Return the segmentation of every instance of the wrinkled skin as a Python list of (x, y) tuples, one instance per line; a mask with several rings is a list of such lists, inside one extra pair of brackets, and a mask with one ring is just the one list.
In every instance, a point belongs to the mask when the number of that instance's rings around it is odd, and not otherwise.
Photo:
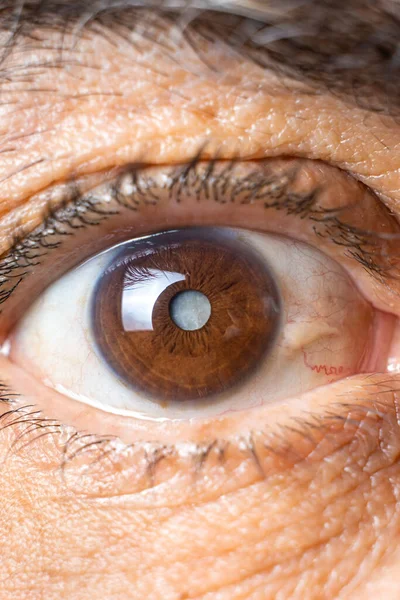
[[(0, 439), (1, 473), (0, 524), (1, 571), (0, 597), (6, 599), (187, 599), (234, 600), (245, 599), (398, 598), (400, 594), (400, 512), (397, 504), (400, 492), (399, 436), (396, 374), (384, 374), (341, 381), (287, 404), (264, 406), (254, 415), (206, 421), (195, 428), (179, 424), (179, 438), (189, 443), (173, 448), (174, 424), (167, 424), (155, 452), (139, 445), (128, 450), (122, 444), (108, 447), (106, 442), (84, 449), (87, 439), (65, 442), (73, 434), (55, 426), (42, 438), (33, 417), (4, 416)], [(31, 229), (40, 217), (40, 191), (71, 176), (92, 174), (128, 163), (168, 164), (189, 161), (203, 144), (204, 157), (255, 159), (283, 155), (320, 159), (347, 171), (373, 189), (393, 211), (400, 211), (400, 124), (345, 103), (327, 92), (312, 96), (294, 82), (284, 82), (210, 42), (205, 49), (222, 68), (211, 72), (195, 54), (181, 48), (172, 62), (154, 42), (146, 41), (144, 53), (122, 39), (112, 44), (100, 30), (83, 35), (74, 49), (74, 62), (57, 70), (43, 69), (35, 75), (35, 89), (52, 88), (52, 94), (20, 88), (16, 98), (12, 81), (2, 93), (3, 102), (12, 97), (17, 106), (1, 112), (0, 173), (2, 184), (0, 232), (1, 246), (6, 249), (17, 222)], [(20, 396), (17, 402), (45, 409), (43, 415), (94, 434), (114, 432), (115, 418), (66, 400), (34, 381), (3, 357), (1, 361), (1, 379)], [(292, 417), (304, 417), (304, 409), (316, 415), (320, 427), (305, 434), (282, 430)], [(41, 32), (45, 59), (61, 41), (54, 32)], [(324, 416), (336, 403), (341, 420)], [(21, 130), (37, 134), (22, 138), (14, 135)], [(400, 302), (393, 301), (392, 312), (400, 311)], [(142, 439), (146, 439), (146, 424), (141, 425)], [(217, 436), (220, 442), (207, 446)]]

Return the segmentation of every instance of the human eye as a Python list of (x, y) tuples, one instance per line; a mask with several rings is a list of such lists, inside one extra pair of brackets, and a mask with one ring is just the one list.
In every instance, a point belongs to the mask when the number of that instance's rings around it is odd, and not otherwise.
[(397, 11), (362, 3), (277, 3), (225, 6), (226, 14), (191, 5), (145, 8), (48, 0), (23, 6), (9, 3), (0, 15), (2, 45), (0, 171), (2, 198), (0, 205), (0, 423), (2, 576), (0, 590), (7, 597), (177, 599), (318, 599), (398, 596), (399, 486), (398, 384), (399, 246), (398, 125), (393, 104), (397, 96)]
[[(106, 411), (144, 419), (203, 418), (281, 402), (346, 377), (386, 370), (397, 364), (394, 335), (397, 315), (383, 295), (377, 293), (377, 282), (396, 275), (397, 263), (388, 257), (391, 235), (396, 236), (398, 224), (365, 187), (332, 167), (298, 159), (230, 163), (195, 160), (192, 164), (124, 171), (113, 180), (78, 196), (71, 205), (60, 209), (41, 227), (19, 243), (3, 262), (3, 294), (17, 324), (6, 341), (11, 359), (58, 391)], [(76, 245), (80, 248), (79, 262), (88, 254), (83, 265), (69, 271), (44, 291), (18, 324), (18, 312), (34, 299), (25, 292), (36, 273), (47, 275), (45, 265), (59, 255), (66, 266), (77, 260)], [(105, 226), (110, 233), (104, 250), (91, 258), (93, 230), (98, 241)], [(113, 237), (122, 241), (108, 249)], [(379, 218), (378, 226), (362, 229)]]

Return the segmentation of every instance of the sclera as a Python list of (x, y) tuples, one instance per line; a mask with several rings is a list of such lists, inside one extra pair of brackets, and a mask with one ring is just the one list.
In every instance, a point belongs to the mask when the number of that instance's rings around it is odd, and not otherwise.
[(276, 403), (339, 379), (374, 367), (369, 361), (379, 328), (380, 316), (360, 293), (350, 277), (339, 264), (321, 252), (302, 242), (298, 242), (282, 236), (255, 233), (244, 230), (233, 230), (237, 239), (255, 249), (267, 263), (276, 282), (282, 298), (282, 326), (275, 343), (262, 366), (254, 376), (242, 386), (223, 397), (217, 402), (205, 399), (177, 405), (171, 402), (164, 407), (134, 392), (112, 373), (96, 350), (90, 326), (90, 304), (95, 283), (112, 259), (113, 253), (121, 252), (121, 245), (98, 255), (53, 284), (30, 309), (11, 338), (10, 358), (49, 385), (74, 398), (105, 411), (145, 419), (174, 419), (203, 418), (271, 403)]

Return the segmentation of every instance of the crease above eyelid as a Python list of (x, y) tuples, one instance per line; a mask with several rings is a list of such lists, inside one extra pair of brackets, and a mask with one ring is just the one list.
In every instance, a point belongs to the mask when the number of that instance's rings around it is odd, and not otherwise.
[(67, 199), (68, 195), (73, 196), (78, 188), (83, 191), (91, 189), (108, 179), (112, 179), (118, 174), (118, 169), (112, 169), (107, 173), (101, 172), (54, 184), (26, 198), (22, 204), (12, 208), (0, 217), (0, 256), (8, 251), (17, 238), (25, 237), (41, 225), (51, 211), (55, 210), (57, 206), (67, 203)]
[[(15, 232), (22, 229), (29, 232), (39, 225), (50, 204), (54, 207), (57, 202), (56, 198), (61, 196), (60, 190), (69, 185), (67, 178), (67, 183), (63, 182), (53, 185), (27, 197), (21, 205), (16, 205), (11, 201), (7, 201), (3, 195), (3, 201), (4, 207), (8, 206), (0, 217), (0, 251), (4, 252), (8, 249), (10, 239), (15, 238)], [(383, 203), (387, 206), (396, 214), (400, 215), (400, 206), (395, 197), (391, 196), (390, 191), (383, 191), (379, 186), (374, 185), (374, 181), (382, 179), (382, 176), (361, 175), (355, 172), (351, 164), (344, 164), (344, 169), (361, 181), (377, 194)], [(77, 185), (82, 186), (85, 181), (89, 187), (95, 187), (97, 181), (107, 177), (111, 178), (119, 171), (122, 167), (112, 167), (104, 171), (97, 171), (89, 175), (72, 175), (71, 182), (76, 178)], [(249, 158), (244, 157), (243, 161), (258, 159), (276, 155), (276, 149), (271, 152), (267, 149), (262, 156)], [(204, 153), (204, 159), (213, 160), (215, 155), (220, 158), (218, 149), (214, 155), (207, 149)], [(189, 163), (197, 153), (197, 151), (186, 156)], [(288, 154), (296, 156), (296, 149)], [(200, 148), (207, 148), (207, 144), (201, 144)], [(284, 150), (282, 156), (286, 155)], [(302, 152), (300, 158), (304, 157)], [(395, 177), (395, 170), (392, 177)], [(313, 158), (318, 158), (318, 155)]]

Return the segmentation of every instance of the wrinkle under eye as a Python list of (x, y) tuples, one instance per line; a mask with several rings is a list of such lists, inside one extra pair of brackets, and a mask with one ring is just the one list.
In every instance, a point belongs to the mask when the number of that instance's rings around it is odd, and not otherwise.
[[(128, 245), (101, 276), (92, 301), (94, 338), (106, 364), (112, 367), (124, 383), (148, 396), (161, 400), (186, 401), (220, 394), (243, 381), (256, 370), (273, 342), (279, 325), (280, 303), (278, 291), (266, 264), (251, 248), (224, 230), (193, 230), (189, 229), (152, 236)], [(171, 307), (177, 318), (183, 318), (179, 308), (185, 300), (185, 294), (197, 294), (206, 307), (205, 317), (203, 326), (179, 327), (171, 313)]]

